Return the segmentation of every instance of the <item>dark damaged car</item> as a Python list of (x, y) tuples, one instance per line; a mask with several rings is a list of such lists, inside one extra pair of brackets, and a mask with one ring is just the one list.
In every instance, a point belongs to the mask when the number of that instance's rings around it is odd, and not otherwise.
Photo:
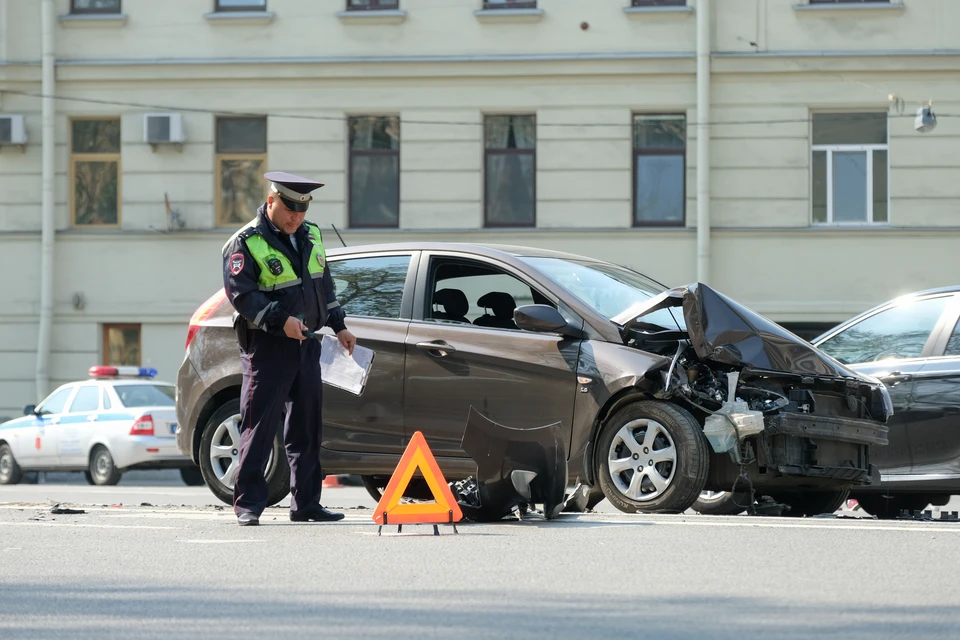
[[(892, 412), (889, 394), (877, 380), (849, 369), (781, 327), (702, 284), (669, 290), (633, 270), (594, 259), (530, 248), (447, 243), (411, 243), (330, 250), (329, 260), (339, 300), (348, 313), (348, 327), (378, 355), (366, 388), (360, 397), (324, 385), (322, 463), (327, 474), (359, 474), (374, 498), (389, 479), (414, 431), (422, 432), (469, 516), (496, 518), (518, 505), (542, 504), (548, 518), (565, 509), (583, 509), (605, 498), (623, 512), (683, 512), (706, 491), (769, 495), (790, 508), (789, 515), (814, 514), (837, 509), (850, 489), (877, 481), (870, 448), (887, 444), (885, 421)], [(208, 485), (221, 500), (229, 503), (238, 456), (238, 429), (241, 374), (231, 308), (219, 292), (198, 309), (191, 321), (185, 357), (177, 379), (178, 446), (200, 465)], [(266, 472), (273, 504), (285, 498), (289, 481), (279, 433)]]

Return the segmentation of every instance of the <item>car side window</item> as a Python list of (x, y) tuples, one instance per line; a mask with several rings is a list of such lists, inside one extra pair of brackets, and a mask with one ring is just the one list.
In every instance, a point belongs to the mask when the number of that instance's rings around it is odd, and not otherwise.
[(112, 407), (112, 403), (110, 399), (110, 396), (106, 388), (101, 387), (102, 398), (102, 402), (103, 410), (110, 410)]
[(819, 344), (818, 348), (843, 363), (852, 364), (882, 360), (890, 358), (909, 358), (921, 356), (925, 345), (950, 300), (946, 295), (895, 306), (875, 314), (847, 328)]
[(519, 306), (531, 304), (547, 304), (554, 306), (547, 298), (514, 276), (485, 264), (466, 261), (437, 261), (433, 270), (432, 287), (428, 297), (428, 307), (425, 319), (435, 321), (456, 323), (491, 328), (519, 330), (513, 319), (514, 310)]
[(944, 355), (947, 356), (960, 356), (960, 321), (958, 321), (948, 342), (946, 348)]
[(330, 262), (331, 275), (334, 282), (338, 301), (348, 316), (361, 316), (394, 319), (398, 319), (400, 315), (403, 291), (411, 259), (410, 255), (344, 259)]
[(66, 387), (57, 391), (41, 403), (37, 410), (38, 414), (58, 414), (63, 413), (65, 407), (68, 399), (73, 390), (73, 387)]
[(80, 387), (76, 395), (70, 405), (69, 413), (90, 412), (97, 411), (99, 408), (100, 389), (96, 386), (89, 385)]

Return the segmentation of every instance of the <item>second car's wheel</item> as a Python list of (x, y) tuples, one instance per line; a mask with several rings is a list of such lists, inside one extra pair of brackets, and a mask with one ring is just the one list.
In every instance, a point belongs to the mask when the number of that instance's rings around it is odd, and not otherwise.
[(10, 447), (5, 443), (0, 446), (0, 485), (10, 485), (17, 484), (21, 481), (22, 473)]
[[(200, 455), (200, 467), (204, 481), (216, 497), (224, 503), (232, 505), (234, 483), (240, 460), (240, 402), (238, 398), (226, 403), (215, 412), (208, 421), (201, 436)], [(268, 496), (268, 505), (272, 506), (280, 502), (290, 493), (290, 473), (284, 449), (282, 430), (279, 426), (266, 465), (264, 475), (267, 482)]]
[(879, 493), (875, 494), (862, 494), (855, 496), (861, 508), (869, 514), (881, 519), (896, 519), (903, 510), (916, 511), (925, 509), (930, 503), (929, 497), (921, 495), (894, 495)]
[(823, 514), (831, 514), (842, 507), (849, 495), (848, 489), (841, 491), (823, 491), (777, 492), (768, 494), (774, 501), (788, 505), (791, 508), (782, 514), (787, 517), (796, 517), (813, 516)]
[(704, 515), (737, 515), (743, 513), (750, 506), (750, 494), (746, 492), (723, 492), (703, 491), (691, 508)]
[(689, 508), (697, 499), (705, 484), (709, 465), (709, 448), (701, 426), (689, 412), (673, 404), (654, 400), (631, 404), (619, 410), (606, 421), (600, 433), (596, 450), (599, 458), (599, 485), (607, 499), (618, 509), (625, 512), (680, 513)]
[(117, 468), (111, 454), (107, 448), (101, 445), (97, 445), (93, 450), (90, 457), (89, 471), (93, 484), (101, 486), (112, 486), (118, 484), (121, 477), (121, 472)]
[(201, 486), (205, 484), (201, 469), (197, 466), (192, 466), (188, 467), (184, 467), (180, 469), (180, 477), (187, 486)]
[(95, 484), (92, 476), (89, 470), (84, 470), (83, 474), (88, 484), (93, 485)]

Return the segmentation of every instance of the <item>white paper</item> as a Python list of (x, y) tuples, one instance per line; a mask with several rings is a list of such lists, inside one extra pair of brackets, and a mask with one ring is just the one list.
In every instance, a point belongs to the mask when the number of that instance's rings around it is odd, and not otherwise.
[(324, 334), (321, 344), (321, 353), (320, 360), (322, 383), (345, 390), (356, 395), (360, 395), (364, 389), (375, 354), (372, 350), (355, 345), (352, 358), (333, 335)]

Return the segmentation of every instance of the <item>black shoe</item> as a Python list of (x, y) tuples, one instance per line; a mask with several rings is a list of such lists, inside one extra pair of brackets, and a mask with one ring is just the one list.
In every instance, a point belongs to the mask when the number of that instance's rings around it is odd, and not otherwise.
[(259, 526), (259, 518), (256, 514), (252, 513), (244, 513), (238, 516), (238, 522), (239, 526)]
[(290, 511), (290, 520), (294, 522), (306, 522), (310, 521), (319, 522), (328, 522), (340, 520), (344, 518), (344, 514), (330, 511), (318, 504), (303, 508), (296, 512)]

